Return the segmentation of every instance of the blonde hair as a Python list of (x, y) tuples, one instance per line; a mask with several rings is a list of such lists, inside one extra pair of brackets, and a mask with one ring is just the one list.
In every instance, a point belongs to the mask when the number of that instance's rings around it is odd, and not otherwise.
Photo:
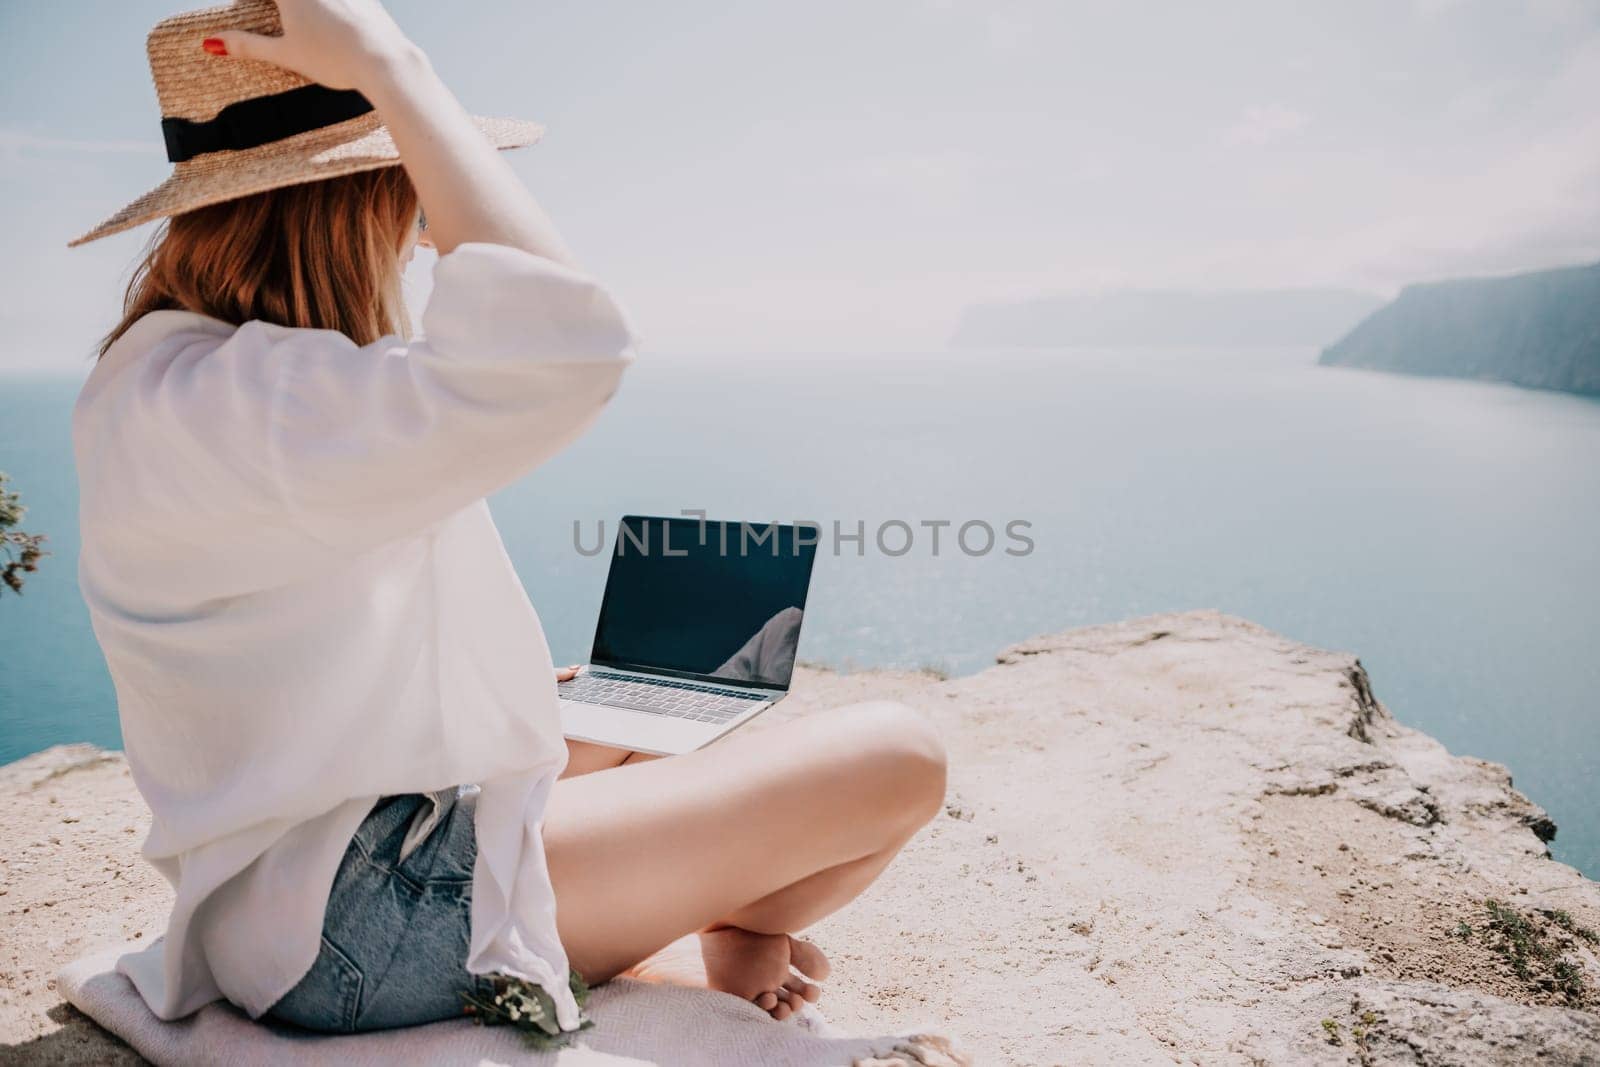
[(417, 195), (402, 167), (394, 166), (256, 193), (174, 216), (154, 235), (127, 288), (121, 322), (100, 342), (100, 356), (145, 313), (165, 309), (190, 310), (237, 325), (256, 319), (284, 326), (333, 329), (364, 345), (390, 333), (407, 334), (410, 326), (402, 301), (400, 255), (420, 209)]

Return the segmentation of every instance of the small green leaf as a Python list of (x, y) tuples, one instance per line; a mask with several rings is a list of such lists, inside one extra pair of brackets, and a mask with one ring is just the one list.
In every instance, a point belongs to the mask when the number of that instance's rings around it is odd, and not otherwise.
[[(593, 1021), (581, 1017), (578, 1027), (572, 1031), (562, 1031), (556, 1019), (555, 1005), (547, 992), (537, 984), (503, 974), (490, 976), (494, 994), (488, 997), (471, 992), (461, 993), (465, 1009), (480, 1025), (508, 1025), (519, 1029), (530, 1045), (541, 1050), (551, 1050), (563, 1047), (570, 1041), (573, 1034), (593, 1027)], [(575, 970), (569, 972), (569, 986), (581, 1010), (588, 998), (589, 989)]]

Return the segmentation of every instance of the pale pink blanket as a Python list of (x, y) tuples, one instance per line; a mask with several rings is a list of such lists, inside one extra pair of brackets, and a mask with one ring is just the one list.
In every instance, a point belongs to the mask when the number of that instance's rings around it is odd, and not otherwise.
[(287, 1063), (317, 1067), (433, 1067), (511, 1065), (576, 1067), (652, 1064), (662, 1067), (748, 1067), (844, 1067), (899, 1064), (909, 1067), (958, 1067), (965, 1062), (943, 1039), (926, 1035), (892, 1035), (867, 1038), (842, 1035), (811, 1007), (787, 1022), (775, 1022), (753, 1004), (725, 994), (618, 979), (595, 989), (587, 1011), (598, 1024), (561, 1052), (534, 1052), (511, 1029), (478, 1027), (467, 1019), (358, 1035), (318, 1036), (254, 1022), (232, 1007), (218, 1002), (181, 1021), (168, 1023), (155, 1018), (128, 980), (112, 968), (127, 945), (76, 960), (59, 974), (58, 989), (73, 1005), (160, 1067), (206, 1067), (223, 1062), (235, 1067), (274, 1067)]

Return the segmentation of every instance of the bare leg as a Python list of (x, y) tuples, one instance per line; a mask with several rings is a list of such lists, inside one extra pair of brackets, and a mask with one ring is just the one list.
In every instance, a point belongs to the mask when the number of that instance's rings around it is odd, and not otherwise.
[[(715, 925), (738, 927), (758, 933), (784, 933), (805, 928), (858, 896), (894, 858), (903, 841), (870, 856), (822, 871), (736, 911)], [(659, 759), (664, 757), (569, 738), (566, 742), (569, 753), (568, 763), (560, 778), (569, 778), (630, 763)]]
[[(823, 871), (751, 904), (696, 933), (679, 939), (626, 970), (627, 975), (653, 981), (720, 987), (739, 980), (725, 971), (749, 972), (752, 956), (767, 953), (791, 963), (809, 979), (824, 980), (830, 968), (825, 956), (811, 944), (780, 936), (803, 928), (853, 899), (886, 867), (898, 850), (899, 844), (873, 855)], [(629, 763), (662, 758), (654, 755), (568, 739), (569, 759), (561, 778), (568, 778)], [(798, 999), (819, 1000), (821, 990), (812, 981), (786, 977), (780, 988), (786, 993), (780, 1003), (778, 990), (763, 990), (755, 996), (756, 1003), (781, 1019), (798, 1007)]]
[(654, 755), (572, 739), (566, 739), (569, 756), (567, 766), (559, 777), (565, 779), (583, 775), (629, 763), (641, 762), (661, 758)]
[[(715, 987), (755, 999), (771, 991), (783, 998), (789, 963), (804, 959), (816, 970), (826, 963), (783, 935), (844, 905), (882, 869), (900, 847), (943, 804), (944, 750), (927, 722), (898, 704), (877, 703), (854, 706), (727, 738), (715, 746), (669, 759), (616, 767), (558, 781), (546, 813), (545, 844), (558, 905), (558, 926), (573, 966), (590, 981), (610, 979), (684, 936), (701, 931), (708, 980)], [(730, 931), (727, 923), (757, 927)], [(750, 960), (743, 969), (731, 956)]]
[(760, 933), (787, 933), (802, 930), (837, 910), (861, 894), (891, 862), (910, 835), (871, 855), (821, 871), (737, 910), (724, 918), (722, 923)]

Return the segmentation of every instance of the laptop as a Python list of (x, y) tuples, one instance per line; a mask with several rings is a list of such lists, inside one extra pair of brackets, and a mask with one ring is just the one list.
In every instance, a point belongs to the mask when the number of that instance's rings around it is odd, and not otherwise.
[(818, 539), (816, 526), (706, 521), (696, 518), (624, 517), (619, 525), (589, 663), (571, 680), (558, 684), (563, 730), (568, 738), (662, 755), (693, 751), (745, 724), (788, 694)]

